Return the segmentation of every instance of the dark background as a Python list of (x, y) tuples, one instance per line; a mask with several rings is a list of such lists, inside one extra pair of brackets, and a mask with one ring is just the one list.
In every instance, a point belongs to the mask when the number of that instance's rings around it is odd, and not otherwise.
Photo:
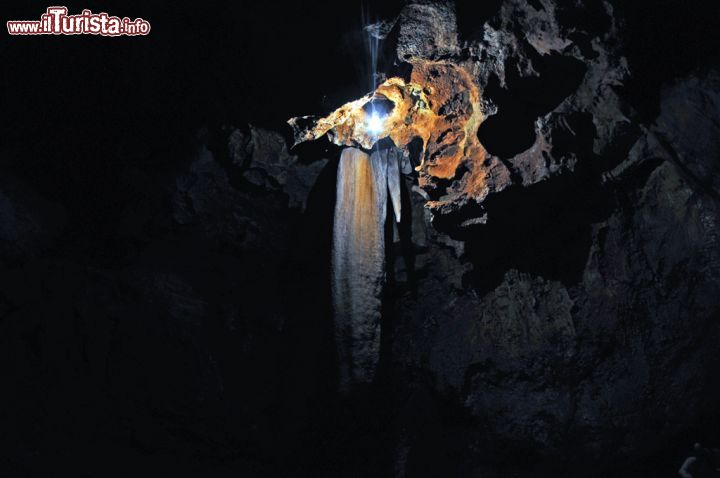
[[(72, 14), (84, 9), (149, 20), (153, 29), (147, 37), (0, 37), (0, 113), (0, 181), (24, 184), (37, 197), (51, 237), (6, 253), (0, 271), (0, 333), (4, 398), (0, 473), (4, 476), (61, 476), (53, 471), (68, 469), (76, 476), (177, 475), (211, 474), (331, 476), (358, 460), (358, 476), (380, 476), (391, 467), (385, 455), (390, 447), (386, 416), (395, 412), (383, 399), (359, 397), (349, 404), (334, 395), (327, 278), (333, 170), (326, 171), (314, 191), (307, 214), (276, 215), (284, 198), (240, 194), (265, 246), (250, 254), (232, 250), (232, 244), (215, 244), (197, 231), (172, 224), (169, 211), (153, 189), (190, 158), (199, 138), (228, 125), (246, 129), (248, 123), (291, 135), (284, 122), (293, 116), (326, 112), (366, 92), (367, 70), (360, 30), (363, 18), (388, 18), (400, 12), (402, 1), (225, 2), (182, 4), (175, 2), (88, 2), (64, 3)], [(716, 3), (665, 0), (614, 2), (625, 22), (623, 40), (633, 76), (624, 89), (643, 119), (656, 116), (660, 86), (693, 70), (718, 64)], [(180, 333), (192, 346), (176, 346), (177, 336), (166, 334), (164, 310), (176, 307), (174, 284), (162, 286), (166, 298), (153, 301), (154, 288), (142, 286), (147, 271), (170, 268), (204, 292), (203, 323)], [(460, 35), (472, 35), (500, 3), (494, 1), (458, 3)], [(49, 4), (18, 2), (2, 5), (2, 20), (38, 19)], [(114, 343), (94, 311), (110, 303), (108, 326), (125, 338)], [(463, 423), (462, 411), (433, 404), (448, 424)], [(199, 371), (209, 359), (223, 382), (215, 398), (216, 383)], [(240, 309), (231, 334), (224, 329), (228, 301)], [(298, 149), (304, 162), (320, 151), (332, 160), (334, 149)], [(145, 300), (151, 307), (132, 309), (133, 302)], [(193, 377), (189, 390), (181, 388), (187, 376)], [(135, 325), (123, 330), (121, 318)], [(99, 360), (105, 353), (121, 359)], [(252, 318), (270, 318), (257, 326)], [(668, 456), (672, 467), (681, 456)], [(217, 354), (210, 360), (203, 349)]]

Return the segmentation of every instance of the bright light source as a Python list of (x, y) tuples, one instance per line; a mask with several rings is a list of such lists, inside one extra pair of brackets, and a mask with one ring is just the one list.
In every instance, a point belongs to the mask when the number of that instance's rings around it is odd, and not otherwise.
[(377, 136), (383, 131), (384, 127), (385, 116), (380, 116), (377, 112), (373, 111), (370, 115), (367, 121), (367, 129), (372, 135)]

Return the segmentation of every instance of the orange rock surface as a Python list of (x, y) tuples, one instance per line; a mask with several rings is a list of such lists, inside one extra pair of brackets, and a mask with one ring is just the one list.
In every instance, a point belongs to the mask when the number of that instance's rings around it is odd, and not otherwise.
[[(420, 173), (419, 186), (431, 190), (437, 182), (458, 180), (464, 196), (481, 199), (486, 193), (486, 172), (483, 166), (487, 154), (477, 137), (478, 128), (485, 118), (481, 105), (481, 93), (472, 76), (460, 65), (449, 61), (415, 61), (409, 81), (396, 77), (388, 79), (373, 92), (359, 99), (347, 103), (327, 116), (312, 121), (309, 127), (302, 129), (297, 125), (310, 117), (294, 118), (289, 121), (296, 131), (296, 143), (317, 139), (326, 134), (337, 145), (359, 147), (369, 151), (379, 139), (390, 138), (398, 148), (406, 148), (416, 137), (422, 140), (421, 164), (416, 168)], [(373, 133), (368, 127), (370, 114), (368, 103), (379, 100), (389, 100), (394, 106), (382, 122), (382, 131)], [(472, 163), (459, 174), (459, 165), (468, 162)], [(428, 206), (434, 207), (433, 200)]]

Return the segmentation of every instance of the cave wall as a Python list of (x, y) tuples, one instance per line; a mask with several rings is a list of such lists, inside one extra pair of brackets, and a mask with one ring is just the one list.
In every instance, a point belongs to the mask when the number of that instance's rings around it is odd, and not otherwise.
[[(461, 1), (456, 8), (460, 40), (486, 49), (484, 62), (505, 52), (514, 61), (494, 63), (481, 72), (486, 94), (497, 108), (478, 135), (511, 180), (479, 208), (469, 202), (448, 210), (447, 221), (423, 207), (427, 197), (410, 176), (403, 179), (403, 213), (389, 257), (379, 374), (374, 385), (350, 395), (338, 395), (330, 297), (330, 254), (338, 149), (323, 143), (290, 149), (284, 119), (312, 106), (269, 81), (273, 95), (257, 93), (267, 79), (262, 71), (236, 90), (232, 48), (194, 37), (154, 46), (152, 59), (135, 58), (148, 46), (90, 47), (84, 58), (100, 63), (109, 50), (112, 61), (149, 66), (156, 60), (173, 74), (137, 91), (153, 108), (98, 123), (91, 118), (102, 107), (88, 103), (79, 115), (59, 119), (78, 96), (44, 98), (55, 107), (42, 119), (58, 126), (51, 132), (14, 113), (5, 131), (23, 130), (4, 142), (0, 154), (0, 366), (5, 383), (0, 401), (0, 468), (7, 476), (54, 476), (60, 470), (82, 476), (125, 476), (142, 472), (183, 476), (657, 476), (674, 473), (694, 442), (717, 443), (719, 296), (718, 156), (720, 81), (711, 52), (698, 53), (709, 31), (684, 25), (706, 25), (709, 10), (682, 13), (680, 27), (651, 7), (591, 2), (569, 12), (552, 2), (491, 2), (479, 14)], [(9, 78), (17, 103), (26, 103), (41, 79)], [(261, 97), (264, 127), (246, 125), (254, 96)], [(329, 87), (339, 97), (349, 73), (345, 69)], [(316, 19), (312, 32), (344, 28)], [(21, 68), (34, 63), (13, 50), (9, 54)], [(306, 27), (285, 22), (290, 35), (300, 36)], [(104, 83), (117, 96), (126, 80)], [(248, 44), (248, 63), (265, 57)], [(219, 87), (209, 70), (231, 78)], [(235, 97), (237, 110), (217, 107)], [(487, 222), (457, 225), (486, 214)], [(277, 63), (267, 67), (279, 74), (289, 68)], [(671, 39), (695, 47), (688, 54)], [(303, 61), (293, 57), (290, 69), (299, 70)], [(260, 6), (233, 6), (266, 13)]]
[[(716, 416), (718, 389), (713, 379), (719, 364), (715, 351), (718, 338), (718, 205), (713, 189), (705, 189), (714, 179), (708, 167), (694, 164), (699, 157), (712, 158), (715, 154), (684, 154), (677, 151), (716, 148), (714, 116), (718, 76), (684, 79), (666, 90), (660, 117), (633, 147), (628, 158), (616, 168), (624, 172), (607, 180), (601, 191), (603, 206), (609, 202), (608, 214), (584, 224), (564, 225), (578, 214), (576, 208), (598, 207), (585, 197), (570, 207), (558, 199), (546, 216), (530, 225), (507, 222), (513, 232), (491, 233), (492, 241), (481, 236), (447, 246), (430, 227), (413, 230), (413, 242), (419, 246), (416, 259), (417, 291), (406, 286), (395, 300), (392, 353), (401, 376), (407, 369), (423, 371), (432, 388), (456, 401), (476, 422), (478, 437), (489, 432), (496, 441), (559, 457), (572, 450), (571, 462), (589, 454), (597, 459), (612, 456), (618, 463), (663, 449), (676, 438), (703, 427), (703, 421)], [(676, 138), (660, 145), (656, 136)], [(692, 132), (689, 138), (667, 130)], [(688, 168), (703, 170), (697, 177), (688, 172)], [(544, 234), (545, 227), (556, 228), (552, 235)], [(632, 174), (622, 169), (634, 163)], [(398, 260), (397, 267), (405, 274), (404, 264)]]

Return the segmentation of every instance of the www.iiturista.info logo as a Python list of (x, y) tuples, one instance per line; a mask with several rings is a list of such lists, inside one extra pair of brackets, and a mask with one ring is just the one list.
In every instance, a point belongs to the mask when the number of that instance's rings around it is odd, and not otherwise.
[(58, 6), (48, 7), (39, 20), (29, 20), (7, 21), (7, 30), (10, 35), (76, 35), (83, 34), (109, 36), (133, 36), (149, 34), (151, 27), (149, 22), (140, 18), (132, 20), (126, 17), (122, 18), (111, 16), (104, 12), (96, 14), (87, 9), (76, 15), (68, 15), (68, 7)]

